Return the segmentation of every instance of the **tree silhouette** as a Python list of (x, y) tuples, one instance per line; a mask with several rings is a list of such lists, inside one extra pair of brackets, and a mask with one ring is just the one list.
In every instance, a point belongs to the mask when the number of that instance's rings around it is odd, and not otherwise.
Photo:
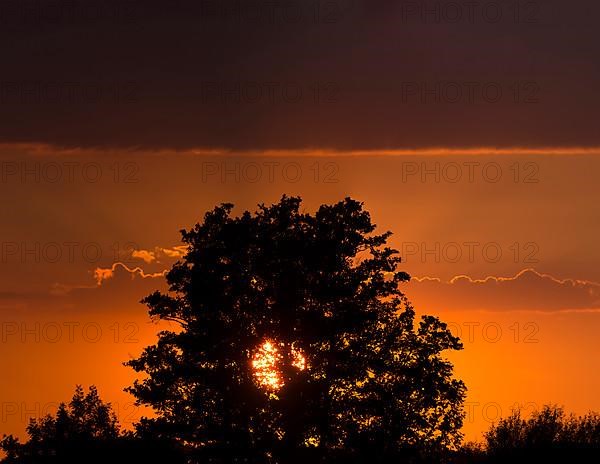
[(595, 463), (600, 462), (600, 415), (592, 412), (583, 416), (566, 415), (562, 408), (551, 405), (546, 405), (540, 411), (536, 411), (527, 419), (522, 418), (520, 410), (514, 410), (508, 418), (500, 419), (498, 423), (493, 425), (485, 435), (486, 443), (486, 451), (489, 462), (514, 462), (537, 461), (549, 463), (560, 462)]
[(57, 459), (76, 443), (82, 443), (97, 440), (105, 440), (114, 439), (119, 436), (119, 428), (116, 417), (110, 405), (103, 402), (99, 397), (96, 387), (91, 386), (86, 394), (81, 386), (77, 386), (74, 394), (69, 404), (61, 403), (55, 416), (49, 415), (42, 418), (32, 419), (27, 427), (28, 443), (22, 444), (12, 436), (4, 437), (0, 443), (0, 447), (5, 451), (9, 462), (36, 462), (45, 458)]
[(0, 441), (0, 448), (6, 455), (2, 462), (8, 464), (52, 464), (130, 462), (135, 459), (147, 463), (183, 463), (182, 458), (175, 449), (168, 447), (166, 443), (141, 439), (131, 433), (121, 433), (116, 416), (112, 409), (111, 405), (102, 401), (95, 386), (91, 386), (86, 394), (81, 386), (77, 386), (71, 401), (67, 404), (61, 402), (56, 414), (31, 420), (27, 428), (28, 440), (22, 444), (13, 435), (5, 436)]
[(322, 205), (314, 215), (300, 211), (301, 199), (284, 196), (279, 203), (233, 217), (231, 204), (224, 204), (205, 214), (204, 221), (188, 231), (180, 231), (188, 252), (167, 274), (169, 293), (155, 292), (144, 299), (153, 318), (177, 323), (177, 330), (160, 332), (157, 344), (146, 348), (141, 356), (127, 364), (147, 376), (128, 389), (140, 403), (154, 407), (158, 417), (141, 421), (137, 430), (141, 435), (173, 439), (205, 462), (255, 462), (290, 463), (311, 460), (378, 461), (401, 455), (454, 447), (460, 442), (465, 384), (452, 378), (452, 365), (441, 356), (442, 351), (462, 349), (460, 342), (438, 318), (426, 316), (415, 326), (415, 311), (398, 287), (410, 277), (396, 268), (400, 262), (397, 251), (386, 246), (390, 232), (374, 236), (375, 225), (361, 203), (349, 198), (334, 205)]

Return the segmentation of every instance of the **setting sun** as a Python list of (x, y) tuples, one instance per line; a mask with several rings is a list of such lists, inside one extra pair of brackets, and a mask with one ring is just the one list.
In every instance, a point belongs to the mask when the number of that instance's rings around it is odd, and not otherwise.
[[(279, 349), (273, 341), (267, 340), (257, 349), (252, 360), (252, 367), (254, 371), (254, 376), (258, 385), (266, 390), (273, 391), (279, 390), (285, 383), (281, 372), (281, 368), (284, 358)], [(289, 352), (291, 356), (291, 365), (301, 371), (306, 369), (306, 359), (303, 353), (298, 349), (292, 346)], [(283, 343), (278, 345), (285, 346)]]

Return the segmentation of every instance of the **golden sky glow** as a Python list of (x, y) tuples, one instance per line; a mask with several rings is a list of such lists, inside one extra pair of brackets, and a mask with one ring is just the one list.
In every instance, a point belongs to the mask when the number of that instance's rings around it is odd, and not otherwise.
[[(457, 376), (467, 382), (469, 415), (464, 430), (468, 439), (479, 439), (499, 411), (505, 416), (515, 402), (530, 407), (553, 401), (577, 413), (600, 409), (600, 366), (594, 354), (599, 349), (597, 333), (600, 329), (600, 258), (600, 217), (593, 215), (592, 200), (600, 197), (600, 157), (586, 149), (560, 155), (559, 150), (519, 152), (467, 152), (463, 158), (455, 149), (436, 153), (348, 156), (325, 151), (306, 157), (290, 152), (276, 158), (243, 154), (229, 158), (174, 153), (97, 152), (93, 150), (55, 151), (49, 147), (0, 146), (0, 161), (11, 163), (0, 188), (6, 212), (0, 219), (5, 247), (0, 249), (0, 308), (1, 320), (0, 394), (5, 406), (0, 411), (0, 433), (23, 434), (29, 418), (52, 410), (56, 402), (70, 398), (75, 383), (96, 384), (104, 398), (117, 406), (120, 420), (128, 427), (147, 412), (134, 409), (132, 397), (123, 391), (136, 375), (121, 363), (137, 356), (143, 347), (154, 342), (159, 327), (150, 323), (140, 299), (157, 289), (165, 290), (163, 274), (181, 255), (179, 230), (195, 224), (207, 210), (226, 200), (236, 204), (235, 213), (278, 200), (282, 193), (302, 196), (307, 212), (348, 195), (364, 201), (380, 231), (392, 230), (391, 244), (405, 258), (400, 268), (416, 278), (402, 288), (419, 313), (438, 315), (464, 342), (465, 350), (452, 354)], [(289, 348), (273, 344), (270, 351), (263, 344), (248, 360), (260, 369), (254, 371), (257, 384), (272, 392), (284, 385), (276, 362)], [(477, 169), (472, 183), (465, 168), (461, 182), (447, 182), (443, 175), (444, 163), (498, 163), (504, 174), (498, 182), (487, 182)], [(30, 171), (22, 181), (21, 162), (30, 170), (48, 163), (77, 163), (74, 182), (38, 182)], [(85, 163), (96, 163), (104, 172), (98, 183), (85, 182), (80, 175)], [(537, 165), (537, 183), (515, 182), (515, 165), (526, 175), (525, 162)], [(123, 173), (128, 162), (138, 166), (134, 183), (115, 182), (115, 172)], [(263, 169), (263, 177), (254, 183), (244, 177), (244, 163), (254, 163)], [(84, 244), (103, 250), (98, 259), (85, 259)], [(61, 245), (62, 257), (52, 262), (51, 258), (52, 243)], [(421, 173), (402, 179), (405, 166), (418, 167)], [(436, 167), (440, 162), (441, 178), (419, 175)], [(305, 359), (291, 355), (294, 368), (308, 368)], [(289, 180), (296, 167), (304, 174), (296, 183)], [(207, 163), (218, 171), (203, 177)], [(76, 243), (72, 257), (64, 243)], [(493, 251), (499, 246), (503, 254), (497, 259)], [(274, 166), (272, 182), (267, 166)]]

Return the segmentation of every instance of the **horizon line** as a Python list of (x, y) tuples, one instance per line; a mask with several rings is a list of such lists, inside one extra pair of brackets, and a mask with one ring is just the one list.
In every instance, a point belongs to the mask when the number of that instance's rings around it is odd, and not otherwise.
[(0, 158), (6, 150), (14, 150), (23, 151), (33, 156), (42, 156), (50, 154), (61, 156), (93, 155), (97, 153), (130, 154), (145, 154), (154, 156), (175, 155), (181, 156), (210, 157), (236, 156), (243, 157), (250, 156), (270, 158), (299, 157), (304, 158), (347, 157), (392, 157), (415, 156), (512, 156), (525, 155), (588, 156), (600, 155), (600, 146), (564, 146), (550, 147), (546, 146), (528, 147), (521, 146), (505, 147), (483, 146), (467, 146), (463, 148), (436, 146), (417, 148), (363, 149), (308, 148), (290, 149), (242, 149), (238, 150), (226, 148), (188, 148), (184, 149), (170, 148), (151, 148), (135, 146), (127, 147), (76, 146), (72, 147), (43, 143), (12, 143), (0, 142)]

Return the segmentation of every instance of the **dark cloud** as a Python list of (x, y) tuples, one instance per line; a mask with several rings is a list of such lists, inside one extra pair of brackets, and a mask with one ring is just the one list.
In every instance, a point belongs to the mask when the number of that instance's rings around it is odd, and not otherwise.
[(3, 70), (0, 82), (0, 142), (42, 142), (70, 146), (140, 146), (150, 148), (220, 147), (237, 149), (296, 148), (370, 149), (433, 146), (591, 146), (600, 144), (594, 116), (600, 97), (596, 84), (600, 77), (598, 16), (600, 4), (592, 0), (576, 2), (487, 2), (327, 0), (312, 1), (226, 0), (125, 0), (73, 1), (41, 0), (5, 0), (0, 9), (0, 44)]

